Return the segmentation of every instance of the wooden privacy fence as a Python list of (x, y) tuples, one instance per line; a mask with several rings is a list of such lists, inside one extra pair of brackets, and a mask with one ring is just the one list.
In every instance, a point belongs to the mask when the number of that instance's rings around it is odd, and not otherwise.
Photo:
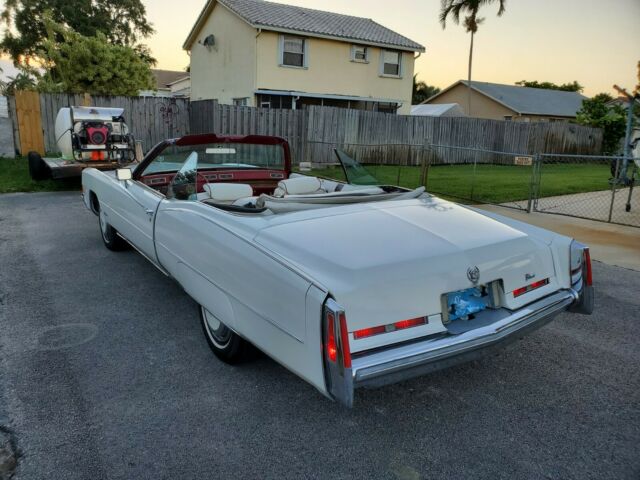
[[(290, 143), (294, 162), (306, 161), (318, 164), (335, 163), (334, 148), (340, 147), (364, 163), (392, 164), (405, 165), (482, 162), (491, 163), (513, 163), (513, 154), (532, 155), (537, 153), (576, 154), (592, 155), (601, 153), (602, 130), (563, 122), (545, 123), (512, 122), (469, 118), (408, 116), (327, 107), (311, 106), (301, 110), (267, 109), (218, 104), (215, 100), (192, 101), (182, 99), (154, 97), (93, 96), (68, 94), (39, 94), (35, 92), (18, 92), (9, 101), (16, 142), (24, 156), (31, 150), (58, 152), (54, 128), (56, 116), (60, 108), (72, 105), (87, 105), (124, 108), (124, 116), (136, 139), (142, 141), (144, 152), (163, 139), (181, 136), (189, 133), (248, 134), (276, 135), (286, 138)], [(433, 145), (453, 146), (509, 153), (505, 154), (441, 148)]]
[(354, 155), (363, 163), (418, 165), (426, 158), (431, 164), (448, 163), (469, 163), (475, 161), (491, 163), (513, 163), (513, 155), (496, 154), (439, 148), (431, 145), (459, 146), (492, 151), (523, 154), (547, 153), (600, 154), (602, 140), (602, 130), (561, 122), (545, 122), (527, 123), (457, 117), (441, 117), (405, 116), (328, 107), (310, 106), (302, 110), (285, 110), (221, 105), (211, 100), (191, 102), (191, 133), (213, 132), (221, 134), (261, 134), (282, 136), (291, 143), (294, 162), (332, 163), (336, 162), (333, 149), (339, 147)]
[[(60, 108), (81, 105), (101, 107), (117, 107), (124, 108), (124, 118), (135, 138), (142, 142), (143, 150), (147, 151), (157, 143), (167, 138), (182, 136), (189, 133), (189, 99), (157, 97), (93, 96), (74, 94), (48, 94), (33, 92), (16, 92), (15, 97), (10, 97), (9, 106), (14, 127), (14, 137), (22, 155), (26, 155), (31, 150), (38, 151), (42, 154), (59, 152), (56, 142), (55, 131), (55, 120)], [(27, 111), (28, 119), (24, 121), (25, 111), (25, 104), (22, 98), (25, 94), (30, 99)], [(37, 146), (39, 140), (42, 146)]]
[(214, 133), (228, 135), (246, 135), (250, 134), (263, 135), (273, 135), (283, 137), (289, 142), (293, 160), (297, 162), (308, 157), (307, 148), (307, 125), (310, 111), (304, 110), (270, 109), (227, 105), (221, 105), (211, 100), (191, 101), (190, 123), (191, 127), (191, 133)]

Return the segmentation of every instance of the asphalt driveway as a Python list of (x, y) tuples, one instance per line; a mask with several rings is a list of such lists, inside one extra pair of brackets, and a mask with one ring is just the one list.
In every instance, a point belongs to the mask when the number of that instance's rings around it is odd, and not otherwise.
[(0, 425), (10, 428), (21, 455), (15, 478), (113, 479), (210, 478), (223, 479), (324, 478), (455, 478), (636, 479), (640, 477), (640, 272), (595, 263), (594, 274), (598, 292), (596, 314), (589, 317), (567, 314), (498, 355), (383, 389), (357, 392), (355, 409), (347, 410), (333, 403), (273, 361), (265, 357), (235, 368), (219, 363), (208, 349), (198, 322), (196, 306), (174, 281), (166, 278), (134, 251), (111, 253), (101, 243), (96, 217), (83, 208), (78, 193), (0, 195)]

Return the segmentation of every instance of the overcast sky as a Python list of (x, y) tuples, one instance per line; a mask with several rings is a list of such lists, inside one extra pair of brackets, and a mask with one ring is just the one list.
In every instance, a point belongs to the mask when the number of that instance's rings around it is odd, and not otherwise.
[[(522, 79), (562, 83), (576, 80), (586, 87), (585, 94), (590, 95), (604, 91), (613, 92), (611, 86), (615, 83), (632, 88), (636, 81), (636, 65), (640, 57), (640, 0), (507, 0), (506, 13), (501, 17), (496, 17), (497, 6), (484, 7), (480, 14), (487, 19), (481, 26), (475, 40), (473, 78), (477, 80), (511, 84)], [(444, 31), (438, 21), (441, 0), (288, 0), (281, 2), (307, 7), (370, 18), (424, 45), (426, 50), (415, 63), (419, 79), (442, 88), (466, 76), (469, 38), (462, 27), (450, 23)], [(158, 68), (181, 70), (188, 65), (189, 59), (181, 47), (206, 0), (183, 0), (169, 2), (165, 0), (142, 0), (147, 8), (149, 20), (154, 24), (157, 34), (146, 40), (158, 61)]]

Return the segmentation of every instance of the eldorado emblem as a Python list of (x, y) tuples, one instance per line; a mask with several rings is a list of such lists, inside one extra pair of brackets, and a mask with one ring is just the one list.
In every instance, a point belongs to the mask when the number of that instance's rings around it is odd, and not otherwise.
[(476, 266), (472, 267), (469, 267), (467, 271), (467, 276), (470, 281), (475, 284), (479, 282), (480, 273), (479, 268)]

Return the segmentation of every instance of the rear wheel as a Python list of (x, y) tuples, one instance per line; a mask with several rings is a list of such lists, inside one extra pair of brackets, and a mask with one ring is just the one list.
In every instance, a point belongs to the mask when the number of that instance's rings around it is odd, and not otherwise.
[(250, 355), (251, 349), (251, 345), (235, 333), (209, 312), (204, 307), (200, 306), (200, 315), (203, 329), (208, 343), (213, 352), (218, 358), (226, 363), (235, 364), (247, 359)]
[(99, 219), (99, 224), (102, 238), (105, 245), (109, 250), (115, 251), (119, 251), (127, 249), (128, 245), (124, 239), (118, 235), (116, 230), (107, 222), (107, 218), (102, 209), (101, 208), (98, 215)]
[(33, 151), (28, 153), (28, 166), (30, 175), (32, 179), (38, 181), (47, 179), (51, 177), (51, 173), (50, 169), (47, 165), (42, 158), (39, 153)]

